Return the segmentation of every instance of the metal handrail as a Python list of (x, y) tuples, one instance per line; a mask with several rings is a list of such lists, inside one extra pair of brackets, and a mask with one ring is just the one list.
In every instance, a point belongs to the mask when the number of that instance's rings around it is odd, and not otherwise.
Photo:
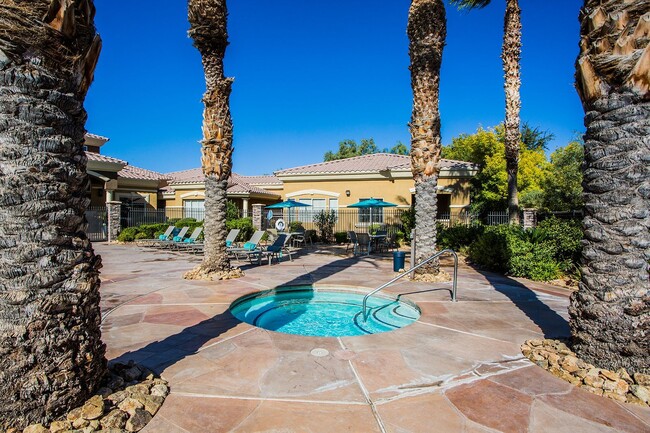
[(454, 259), (454, 266), (452, 284), (452, 301), (456, 302), (457, 281), (458, 269), (458, 257), (455, 251), (448, 249), (440, 251), (400, 274), (386, 283), (370, 292), (363, 298), (362, 309), (364, 322), (367, 321), (367, 301), (369, 297), (390, 285), (412, 272), (440, 256), (445, 253), (449, 253), (453, 255)]

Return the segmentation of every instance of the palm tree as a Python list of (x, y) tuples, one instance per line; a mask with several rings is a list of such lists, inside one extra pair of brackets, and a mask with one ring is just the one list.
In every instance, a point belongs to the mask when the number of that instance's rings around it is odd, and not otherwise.
[[(443, 0), (412, 0), (409, 12), (408, 28), (411, 80), (413, 95), (413, 107), (410, 125), (411, 139), (411, 162), (416, 191), (415, 209), (416, 217), (416, 262), (420, 262), (435, 253), (437, 232), (436, 228), (437, 200), (438, 166), (441, 152), (440, 115), (438, 106), (440, 73), (442, 55), (446, 37), (446, 18)], [(438, 273), (438, 263), (432, 263), (428, 266), (421, 267), (418, 273), (420, 276)]]
[(185, 278), (198, 279), (219, 279), (232, 278), (242, 275), (241, 270), (232, 267), (228, 258), (226, 247), (227, 230), (226, 225), (226, 215), (227, 203), (226, 192), (232, 168), (232, 148), (233, 129), (229, 105), (229, 100), (233, 78), (225, 78), (223, 61), (228, 43), (227, 24), (227, 8), (225, 0), (188, 0), (188, 14), (190, 25), (189, 35), (194, 41), (194, 45), (201, 54), (206, 83), (206, 91), (203, 98), (205, 106), (203, 118), (202, 167), (205, 178), (205, 215), (204, 226), (205, 246), (203, 262), (197, 268), (185, 274)]
[(581, 23), (580, 53), (576, 66), (577, 88), (585, 110), (585, 161), (584, 165), (585, 235), (580, 290), (571, 296), (570, 323), (575, 351), (585, 360), (612, 370), (623, 367), (635, 372), (650, 373), (650, 283), (649, 279), (650, 213), (650, 77), (650, 0), (620, 0), (612, 1), (586, 0), (580, 15)]
[[(504, 33), (502, 51), (502, 59), (505, 76), (504, 88), (505, 92), (505, 149), (506, 167), (508, 179), (508, 208), (510, 224), (519, 224), (519, 205), (517, 185), (517, 179), (519, 160), (519, 148), (521, 139), (520, 124), (520, 84), (521, 26), (521, 12), (519, 7), (518, 0), (506, 0), (506, 9), (504, 21)], [(452, 4), (456, 5), (461, 9), (467, 9), (482, 8), (490, 4), (492, 0), (450, 0)]]
[(83, 149), (86, 115), (83, 105), (101, 48), (101, 41), (94, 28), (94, 6), (92, 0), (69, 2), (46, 0), (13, 0), (0, 3), (0, 144), (0, 429), (11, 424), (21, 427), (33, 422), (47, 422), (81, 403), (91, 395), (106, 371), (105, 348), (100, 334), (99, 281), (100, 256), (96, 256), (85, 232), (85, 211), (89, 203), (87, 194), (89, 183)]

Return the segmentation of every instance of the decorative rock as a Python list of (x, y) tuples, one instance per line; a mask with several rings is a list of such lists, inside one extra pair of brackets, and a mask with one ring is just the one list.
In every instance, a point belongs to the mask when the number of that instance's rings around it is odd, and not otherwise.
[(555, 353), (549, 353), (547, 358), (550, 364), (551, 365), (556, 366), (559, 364), (560, 360), (560, 356)]
[(106, 386), (109, 388), (114, 389), (119, 389), (123, 387), (125, 383), (124, 379), (121, 377), (117, 375), (112, 375), (111, 380), (109, 380)]
[(605, 380), (602, 387), (604, 391), (613, 392), (617, 387), (617, 382), (607, 379), (608, 380)]
[(122, 376), (127, 382), (132, 381), (139, 379), (142, 372), (138, 367), (134, 365), (130, 368), (126, 370), (121, 373)]
[(625, 368), (619, 368), (617, 371), (617, 373), (622, 380), (623, 380), (629, 384), (634, 384), (634, 382), (633, 380), (628, 373)]
[(58, 433), (66, 431), (72, 429), (72, 424), (68, 421), (55, 421), (51, 423), (49, 432), (54, 433)]
[[(630, 391), (631, 391), (633, 395), (642, 401), (647, 404), (650, 404), (650, 389), (649, 389), (644, 386), (638, 385), (631, 385), (630, 387)], [(637, 375), (635, 373), (635, 380)]]
[(136, 432), (142, 429), (152, 418), (151, 414), (144, 410), (140, 409), (136, 409), (133, 415), (129, 419), (126, 424), (126, 430), (130, 432)]
[(140, 402), (133, 398), (127, 398), (118, 405), (118, 408), (132, 416), (134, 415), (136, 410), (144, 407), (143, 403)]
[(634, 373), (634, 381), (639, 385), (646, 387), (650, 387), (650, 375), (646, 374), (638, 373)]
[(83, 428), (88, 426), (90, 421), (83, 418), (79, 418), (72, 422), (72, 424), (73, 428), (78, 429), (83, 429)]
[(78, 419), (82, 417), (82, 408), (80, 407), (75, 409), (74, 409), (67, 414), (66, 419), (71, 422), (73, 422)]
[(600, 375), (612, 381), (617, 381), (621, 378), (617, 374), (611, 371), (603, 369), (600, 370)]
[(129, 417), (129, 415), (121, 410), (117, 409), (114, 409), (107, 415), (101, 420), (101, 424), (104, 429), (113, 428), (123, 429), (124, 428)]
[(563, 369), (570, 373), (577, 372), (575, 371), (579, 370), (578, 363), (578, 358), (574, 357), (575, 356), (568, 355), (563, 358), (560, 364)]
[(103, 414), (104, 410), (104, 402), (102, 396), (96, 395), (86, 402), (82, 408), (81, 413), (82, 417), (87, 420), (91, 420), (99, 418)]
[(615, 391), (618, 394), (623, 395), (627, 394), (629, 390), (629, 386), (627, 382), (622, 379), (617, 380), (617, 385)]
[(642, 406), (646, 406), (644, 402), (633, 394), (632, 393), (628, 393), (626, 396), (626, 402), (632, 404), (634, 404)]
[(99, 429), (100, 427), (100, 421), (98, 420), (91, 420), (88, 427), (92, 428), (95, 430)]
[(583, 380), (585, 384), (591, 387), (598, 388), (602, 388), (605, 381), (601, 377), (592, 375), (591, 372), (586, 375)]
[(138, 384), (137, 385), (133, 385), (126, 388), (125, 391), (131, 394), (131, 395), (136, 394), (141, 394), (148, 395), (149, 393), (149, 389), (146, 385)]
[(163, 384), (159, 384), (152, 386), (150, 393), (153, 396), (159, 396), (164, 397), (168, 394), (169, 390), (167, 386)]
[(597, 395), (603, 396), (603, 392), (602, 389), (586, 385), (582, 385), (581, 388), (582, 388)]
[(111, 401), (114, 405), (117, 405), (126, 399), (129, 395), (127, 392), (123, 390), (124, 391), (119, 391), (112, 394), (107, 397), (107, 400)]
[(152, 415), (155, 415), (162, 405), (164, 401), (164, 397), (160, 396), (156, 396), (146, 395), (143, 403), (144, 405), (144, 409)]
[(626, 397), (623, 395), (618, 394), (614, 392), (607, 391), (603, 391), (603, 396), (622, 402), (626, 402)]
[(527, 343), (531, 346), (536, 347), (542, 346), (543, 345), (543, 341), (539, 339), (531, 339), (530, 341), (529, 339)]
[(34, 424), (29, 426), (23, 430), (23, 433), (49, 433), (50, 431), (43, 426), (43, 425), (39, 423), (40, 424)]
[(111, 388), (105, 387), (101, 387), (103, 388), (98, 389), (96, 393), (97, 395), (101, 395), (103, 399), (107, 397), (114, 392), (113, 391)]

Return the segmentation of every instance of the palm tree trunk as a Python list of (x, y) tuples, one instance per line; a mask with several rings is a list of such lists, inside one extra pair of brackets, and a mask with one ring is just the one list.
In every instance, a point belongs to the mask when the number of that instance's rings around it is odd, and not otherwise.
[(519, 161), (519, 145), (521, 140), (520, 125), (520, 84), (521, 26), (521, 13), (517, 0), (507, 0), (504, 22), (504, 36), (502, 50), (502, 59), (505, 77), (504, 87), (505, 91), (505, 150), (506, 168), (508, 179), (508, 206), (509, 220), (511, 224), (519, 224), (519, 206), (517, 184), (517, 177)]
[(585, 230), (582, 275), (579, 291), (573, 294), (569, 311), (574, 349), (582, 358), (601, 367), (613, 370), (624, 367), (633, 372), (650, 373), (650, 285), (648, 260), (650, 256), (650, 128), (650, 48), (647, 37), (650, 21), (649, 0), (601, 2), (597, 0), (586, 0), (581, 15), (581, 52), (577, 62), (577, 86), (585, 111), (585, 162), (584, 166)]
[(232, 268), (227, 254), (226, 243), (227, 230), (226, 223), (226, 191), (232, 168), (232, 134), (233, 128), (229, 106), (229, 100), (233, 79), (225, 77), (223, 61), (228, 43), (227, 26), (227, 8), (225, 0), (190, 0), (188, 4), (188, 15), (191, 28), (189, 33), (202, 57), (206, 83), (206, 90), (203, 100), (205, 106), (203, 123), (202, 164), (206, 187), (204, 233), (205, 242), (204, 257), (200, 266), (185, 274), (185, 278), (212, 279), (234, 278), (243, 275), (239, 269)]
[(93, 25), (94, 7), (92, 1), (64, 2), (45, 0), (6, 0), (0, 6), (0, 182), (0, 428), (10, 426), (22, 427), (33, 422), (47, 422), (79, 404), (91, 395), (106, 371), (105, 346), (100, 339), (99, 279), (100, 257), (95, 255), (85, 232), (86, 223), (84, 214), (89, 202), (87, 194), (89, 186), (83, 149), (86, 115), (83, 102), (92, 79), (101, 44)]
[[(411, 81), (413, 93), (413, 108), (410, 126), (411, 138), (411, 164), (416, 187), (415, 211), (416, 215), (416, 262), (422, 261), (435, 253), (437, 232), (436, 228), (437, 218), (437, 188), (441, 147), (439, 102), (439, 93), (440, 71), (446, 36), (446, 18), (443, 0), (412, 0), (409, 13), (408, 32), (410, 43), (409, 50), (411, 61)], [(433, 262), (417, 270), (417, 275), (426, 275), (437, 274), (439, 270), (439, 262)]]

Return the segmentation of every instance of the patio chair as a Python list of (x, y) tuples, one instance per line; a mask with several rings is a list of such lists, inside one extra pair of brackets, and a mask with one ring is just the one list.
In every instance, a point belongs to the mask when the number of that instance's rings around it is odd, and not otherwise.
[(256, 250), (248, 253), (249, 259), (252, 263), (253, 258), (257, 258), (258, 264), (261, 264), (262, 258), (268, 258), (268, 264), (271, 265), (274, 257), (277, 258), (278, 264), (285, 251), (289, 258), (292, 262), (291, 252), (289, 248), (290, 239), (291, 239), (292, 234), (280, 233), (272, 244), (268, 246), (263, 250)]
[(347, 231), (348, 241), (349, 241), (347, 245), (346, 246), (346, 254), (350, 248), (352, 249), (354, 254), (356, 254), (356, 249), (358, 244), (358, 240), (355, 232), (353, 231)]
[[(194, 242), (196, 243), (191, 243), (183, 245), (183, 250), (190, 253), (195, 254), (200, 254), (204, 252), (204, 242)], [(226, 238), (226, 248), (233, 246), (236, 239), (240, 232), (240, 229), (231, 229), (228, 234)]]
[(303, 229), (297, 229), (296, 231), (291, 233), (291, 240), (294, 247), (300, 246), (301, 245), (307, 247), (307, 243), (309, 242), (309, 244), (313, 246), (313, 244), (311, 240), (311, 237), (307, 236), (306, 235), (306, 231)]
[(176, 243), (181, 242), (185, 237), (189, 229), (189, 226), (184, 226), (177, 235), (173, 236), (173, 238), (165, 240), (161, 240), (151, 245), (152, 247), (159, 248), (163, 249), (170, 248)]
[(238, 259), (240, 254), (246, 254), (253, 251), (259, 250), (258, 246), (265, 232), (258, 229), (245, 244), (241, 247), (232, 247), (227, 249), (228, 252), (234, 255), (235, 258)]
[(174, 225), (170, 225), (162, 235), (161, 235), (157, 238), (136, 240), (136, 245), (141, 246), (149, 246), (151, 243), (163, 240), (167, 240), (172, 234), (175, 228), (175, 226)]
[(369, 255), (371, 248), (371, 239), (368, 233), (356, 233), (357, 242), (354, 255), (361, 254), (364, 250), (366, 255)]
[(180, 242), (178, 242), (172, 245), (173, 248), (179, 250), (188, 249), (190, 245), (195, 244), (198, 238), (201, 234), (204, 228), (200, 227), (196, 227), (193, 231), (190, 237), (184, 239)]

